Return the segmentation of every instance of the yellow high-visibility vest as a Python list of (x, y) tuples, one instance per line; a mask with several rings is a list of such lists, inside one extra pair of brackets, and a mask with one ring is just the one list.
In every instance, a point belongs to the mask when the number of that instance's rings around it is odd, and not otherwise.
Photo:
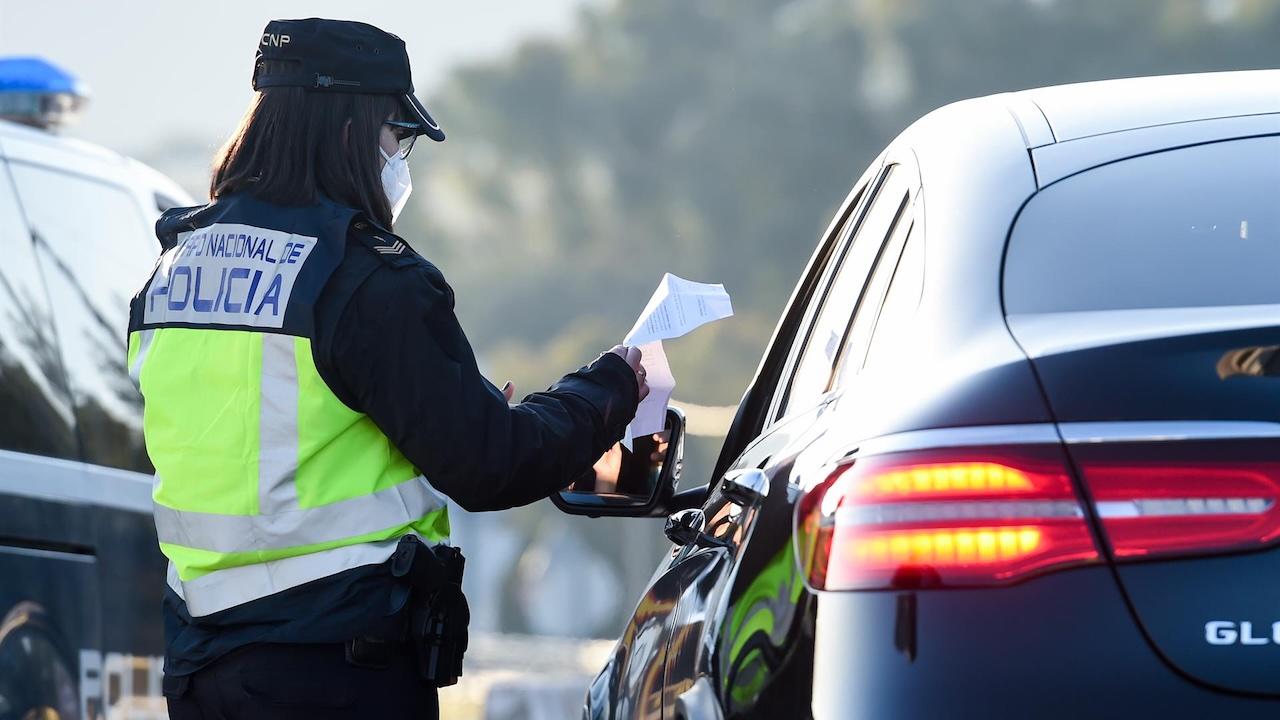
[(132, 301), (127, 363), (144, 399), (144, 436), (156, 473), (153, 495), (160, 547), (170, 561), (169, 584), (194, 616), (204, 616), (361, 565), (380, 563), (391, 556), (400, 537), (412, 532), (429, 544), (448, 543), (449, 525), (446, 501), (367, 416), (344, 405), (317, 371), (312, 354), (312, 309), (327, 279), (343, 256), (346, 233), (355, 211), (325, 202), (306, 208), (280, 208), (237, 194), (203, 207), (168, 212), (157, 226), (165, 250), (153, 275)]

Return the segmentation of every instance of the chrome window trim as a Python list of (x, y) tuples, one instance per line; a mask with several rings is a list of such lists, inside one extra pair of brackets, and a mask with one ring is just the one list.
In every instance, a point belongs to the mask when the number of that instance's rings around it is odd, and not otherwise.
[(1187, 420), (1183, 421), (1136, 421), (1076, 422), (1060, 423), (1059, 427), (1064, 442), (1070, 445), (1124, 442), (1165, 442), (1169, 441), (1280, 438), (1280, 423), (1255, 421)]
[(900, 432), (871, 438), (849, 446), (834, 456), (836, 462), (858, 455), (881, 454), (930, 449), (994, 445), (1055, 444), (1064, 443), (1070, 445), (1121, 442), (1157, 442), (1193, 440), (1255, 439), (1280, 438), (1280, 423), (1260, 421), (1187, 420), (1183, 421), (1129, 421), (1038, 423), (938, 428)]
[(1006, 425), (953, 427), (908, 431), (871, 438), (858, 444), (840, 455), (842, 459), (857, 454), (878, 454), (939, 448), (991, 445), (1061, 443), (1061, 439), (1052, 423), (1027, 423)]

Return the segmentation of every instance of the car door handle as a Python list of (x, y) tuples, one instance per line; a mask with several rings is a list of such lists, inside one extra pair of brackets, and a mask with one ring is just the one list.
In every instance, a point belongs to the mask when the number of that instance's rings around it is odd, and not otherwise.
[(675, 512), (667, 518), (664, 529), (664, 533), (669, 540), (680, 546), (686, 546), (696, 541), (699, 535), (703, 533), (706, 524), (705, 513), (700, 509), (694, 508)]
[(664, 529), (665, 535), (675, 544), (681, 547), (692, 545), (705, 548), (726, 548), (731, 547), (731, 542), (705, 534), (706, 520), (705, 513), (700, 509), (687, 509), (675, 513), (668, 517)]
[(744, 470), (734, 471), (726, 474), (722, 483), (721, 493), (729, 501), (744, 508), (754, 508), (759, 506), (767, 495), (770, 487), (769, 479), (762, 470), (754, 468)]

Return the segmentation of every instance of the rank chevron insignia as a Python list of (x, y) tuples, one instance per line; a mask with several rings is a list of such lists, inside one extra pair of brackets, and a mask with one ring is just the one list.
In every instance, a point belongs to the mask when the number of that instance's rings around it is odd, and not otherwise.
[[(378, 246), (374, 248), (376, 252), (386, 255), (400, 254), (406, 249), (406, 245), (401, 240), (396, 239), (393, 244)], [(373, 236), (378, 240), (382, 242), (386, 242), (386, 240), (380, 236)]]

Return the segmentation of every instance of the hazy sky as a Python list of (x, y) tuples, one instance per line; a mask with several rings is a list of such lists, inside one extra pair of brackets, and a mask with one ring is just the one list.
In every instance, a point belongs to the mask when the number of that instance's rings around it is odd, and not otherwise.
[[(407, 44), (418, 93), (430, 92), (451, 65), (503, 55), (524, 38), (564, 35), (573, 27), (576, 10), (585, 0), (411, 0), (376, 4), (329, 0), (209, 0), (205, 2), (144, 0), (0, 0), (0, 56), (37, 54), (59, 64), (88, 83), (92, 96), (86, 115), (66, 132), (132, 154), (171, 137), (197, 135), (217, 144), (231, 130), (251, 97), (250, 76), (256, 43), (268, 19), (318, 16), (365, 21), (401, 36)], [(448, 119), (437, 118), (448, 129)]]

